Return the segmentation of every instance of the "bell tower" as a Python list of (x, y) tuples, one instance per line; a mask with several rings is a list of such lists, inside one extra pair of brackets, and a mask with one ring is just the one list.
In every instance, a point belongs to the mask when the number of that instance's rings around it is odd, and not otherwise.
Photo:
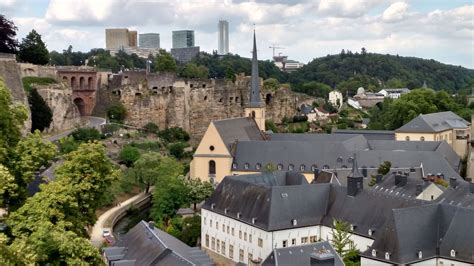
[(256, 35), (254, 30), (253, 46), (252, 59), (252, 64), (251, 81), (249, 102), (245, 107), (245, 117), (252, 117), (256, 122), (260, 130), (265, 131), (265, 103), (261, 102), (260, 91), (260, 80), (258, 70), (258, 64), (256, 44)]

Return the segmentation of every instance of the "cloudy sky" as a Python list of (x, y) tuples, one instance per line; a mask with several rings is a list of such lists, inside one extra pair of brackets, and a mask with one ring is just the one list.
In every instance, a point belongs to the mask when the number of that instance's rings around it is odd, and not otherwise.
[(338, 53), (343, 49), (357, 51), (364, 47), (370, 52), (395, 54), (433, 59), (446, 63), (474, 68), (474, 0), (309, 0), (264, 0), (260, 1), (222, 0), (72, 0), (0, 0), (0, 14), (4, 14), (15, 22), (19, 29), (19, 37), (22, 38), (34, 28), (41, 34), (49, 49), (61, 51), (71, 44), (75, 50), (87, 51), (92, 48), (105, 46), (105, 27), (126, 27), (136, 30), (140, 33), (155, 32), (160, 33), (162, 48), (169, 49), (171, 45), (171, 31), (183, 29), (195, 30), (196, 45), (209, 52), (217, 49), (217, 24), (219, 19), (228, 20), (230, 25), (230, 51), (246, 57), (250, 56), (253, 23), (256, 25), (259, 54), (259, 59), (270, 59), (273, 51), (268, 47), (273, 44), (285, 48), (277, 51), (305, 63), (317, 57)]

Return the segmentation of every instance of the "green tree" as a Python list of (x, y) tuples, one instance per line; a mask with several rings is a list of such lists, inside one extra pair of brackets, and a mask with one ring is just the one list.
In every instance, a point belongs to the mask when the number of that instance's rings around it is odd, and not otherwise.
[(158, 133), (159, 131), (159, 127), (155, 123), (151, 122), (148, 123), (142, 128), (146, 131), (150, 133)]
[(278, 129), (273, 121), (274, 120), (266, 120), (265, 123), (265, 128), (268, 130), (270, 130), (275, 133), (278, 133)]
[(22, 41), (22, 42), (19, 46), (19, 51), (18, 56), (21, 61), (28, 62), (33, 64), (44, 65), (49, 62), (49, 53), (44, 42), (42, 41), (41, 36), (33, 29)]
[(8, 169), (4, 166), (0, 164), (0, 207), (4, 207), (8, 208), (9, 204), (11, 198), (16, 198), (18, 195), (18, 186), (13, 175), (11, 175)]
[(30, 106), (31, 114), (32, 125), (31, 132), (38, 130), (43, 131), (44, 129), (49, 127), (52, 121), (53, 114), (50, 108), (41, 96), (36, 89), (32, 89), (28, 96), (28, 101)]
[(213, 185), (209, 182), (208, 181), (204, 181), (204, 182), (199, 179), (188, 179), (190, 180), (186, 180), (186, 184), (188, 187), (189, 195), (188, 193), (189, 201), (189, 202), (193, 203), (194, 207), (195, 212), (197, 210), (196, 205), (206, 199), (213, 193), (214, 189)]
[(79, 147), (80, 143), (80, 142), (75, 140), (72, 136), (66, 136), (68, 137), (64, 137), (58, 140), (59, 151), (63, 154), (66, 154), (71, 152), (75, 150)]
[(263, 85), (264, 88), (268, 90), (277, 91), (280, 85), (280, 84), (278, 80), (274, 78), (271, 78), (264, 80)]
[(144, 188), (145, 193), (149, 193), (149, 188), (157, 183), (161, 179), (167, 180), (171, 178), (175, 178), (183, 173), (183, 166), (178, 162), (171, 158), (162, 156), (156, 152), (149, 152), (141, 155), (139, 159), (135, 162), (133, 168), (129, 169), (127, 175), (133, 179), (140, 187)]
[(13, 22), (13, 21), (9, 20), (3, 15), (0, 14), (0, 52), (3, 53), (16, 53), (18, 45), (18, 41), (16, 39), (16, 34), (17, 28)]
[(124, 162), (127, 167), (131, 167), (140, 157), (140, 153), (138, 148), (132, 146), (126, 145), (121, 151), (119, 155), (119, 160), (123, 162)]
[(177, 127), (171, 127), (173, 128), (168, 128), (159, 132), (158, 136), (166, 142), (170, 143), (171, 142), (175, 142), (182, 141), (187, 142), (190, 138), (189, 134), (181, 128)]
[(165, 227), (169, 226), (171, 220), (176, 214), (177, 210), (185, 205), (190, 204), (187, 196), (189, 192), (188, 187), (182, 177), (170, 176), (169, 177), (160, 179), (158, 181), (155, 185), (155, 190), (153, 194), (153, 205), (151, 211), (151, 215), (152, 219)]
[(402, 88), (406, 87), (406, 84), (401, 80), (397, 78), (391, 78), (393, 79), (389, 79), (386, 83), (386, 87), (389, 88)]
[(173, 143), (168, 145), (168, 147), (169, 153), (177, 159), (182, 159), (188, 155), (190, 154), (184, 151), (185, 148), (189, 146), (189, 144), (184, 142), (176, 142), (178, 143)]
[(102, 137), (101, 133), (96, 129), (94, 128), (79, 128), (70, 133), (72, 134), (69, 135), (71, 136), (75, 139), (74, 140), (81, 142), (85, 142), (97, 140), (100, 140)]
[(186, 78), (197, 78), (204, 79), (208, 78), (209, 74), (209, 70), (204, 66), (195, 64), (196, 63), (189, 63), (184, 66), (184, 67), (180, 72), (180, 76)]
[(120, 103), (119, 103), (110, 107), (107, 111), (107, 115), (110, 120), (116, 122), (121, 123), (125, 120), (127, 113), (127, 111), (124, 105)]
[(176, 63), (174, 59), (171, 55), (171, 54), (166, 52), (165, 50), (161, 49), (159, 53), (156, 57), (154, 63), (154, 71), (159, 72), (176, 72), (177, 68)]
[(378, 168), (377, 173), (384, 175), (388, 174), (388, 173), (390, 170), (391, 166), (391, 162), (389, 161), (384, 161), (383, 164), (382, 162)]
[(24, 122), (27, 118), (27, 112), (25, 107), (18, 105), (14, 105), (12, 101), (10, 92), (7, 88), (2, 78), (0, 78), (0, 164), (4, 164), (7, 168), (12, 161), (8, 159), (13, 149), (21, 138), (21, 131)]
[(346, 222), (339, 220), (334, 220), (332, 229), (331, 227), (331, 232), (332, 238), (331, 243), (335, 250), (341, 257), (345, 257), (350, 251), (355, 249), (353, 241), (350, 238), (352, 234), (350, 229), (350, 225)]

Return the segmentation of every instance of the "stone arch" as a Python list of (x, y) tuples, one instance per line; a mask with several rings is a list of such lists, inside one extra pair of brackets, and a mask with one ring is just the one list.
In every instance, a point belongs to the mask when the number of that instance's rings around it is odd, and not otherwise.
[(63, 82), (68, 82), (68, 78), (65, 76), (63, 76), (62, 79)]
[(79, 79), (79, 89), (83, 90), (85, 87), (85, 78), (81, 76)]
[(70, 81), (71, 83), (71, 87), (73, 90), (76, 89), (77, 81), (75, 76), (72, 76)]
[(84, 116), (86, 111), (85, 102), (82, 98), (79, 97), (74, 99), (74, 103), (77, 107), (81, 116)]
[(271, 103), (273, 95), (272, 97), (271, 93), (267, 93), (265, 97), (265, 103), (268, 105)]
[(88, 84), (88, 88), (89, 90), (93, 90), (94, 88), (94, 84), (93, 77), (89, 77), (88, 79), (88, 83), (86, 84)]

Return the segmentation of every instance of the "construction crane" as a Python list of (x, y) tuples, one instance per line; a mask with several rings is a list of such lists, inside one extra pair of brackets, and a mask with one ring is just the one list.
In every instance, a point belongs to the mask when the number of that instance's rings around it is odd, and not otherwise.
[(274, 46), (276, 45), (274, 43), (273, 45), (268, 48), (274, 49), (273, 50), (273, 57), (275, 57), (275, 50), (278, 49), (286, 49), (283, 47)]

